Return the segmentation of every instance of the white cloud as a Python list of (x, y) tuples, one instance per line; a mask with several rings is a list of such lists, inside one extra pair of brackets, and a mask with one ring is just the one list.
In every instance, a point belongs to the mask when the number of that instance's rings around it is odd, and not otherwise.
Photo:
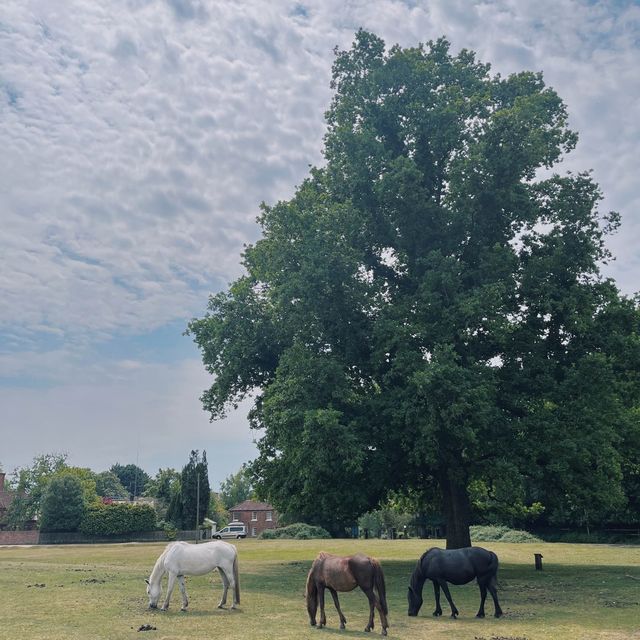
[(633, 2), (434, 0), (430, 1), (358, 0), (207, 2), (200, 0), (70, 0), (64, 4), (27, 0), (4, 0), (0, 8), (0, 337), (0, 368), (8, 377), (46, 381), (47, 389), (10, 388), (1, 395), (3, 442), (9, 414), (21, 433), (13, 453), (32, 451), (34, 441), (55, 449), (56, 434), (81, 448), (88, 459), (100, 460), (95, 445), (112, 457), (132, 435), (125, 425), (139, 425), (144, 443), (160, 452), (160, 443), (175, 449), (174, 433), (184, 428), (186, 415), (202, 434), (227, 435), (208, 425), (195, 397), (208, 383), (172, 366), (151, 365), (137, 354), (115, 358), (98, 357), (95, 344), (121, 334), (141, 334), (203, 313), (208, 292), (219, 290), (238, 274), (241, 246), (257, 237), (258, 202), (290, 197), (312, 163), (321, 162), (323, 114), (330, 100), (329, 81), (333, 47), (348, 48), (358, 27), (374, 30), (390, 44), (411, 46), (446, 34), (455, 50), (466, 46), (503, 75), (527, 68), (540, 71), (568, 104), (572, 127), (580, 132), (580, 144), (562, 168), (577, 170), (592, 168), (607, 198), (602, 206), (622, 212), (623, 230), (609, 242), (618, 260), (606, 269), (628, 294), (639, 288), (640, 190), (636, 174), (640, 158), (640, 69), (639, 60), (640, 8)]

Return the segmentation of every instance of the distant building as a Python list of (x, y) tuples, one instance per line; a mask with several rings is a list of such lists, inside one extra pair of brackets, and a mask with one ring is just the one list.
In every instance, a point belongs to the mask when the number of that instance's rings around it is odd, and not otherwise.
[[(14, 491), (9, 490), (5, 490), (5, 479), (6, 475), (4, 472), (0, 472), (0, 531), (6, 527), (6, 518), (8, 510), (12, 502), (19, 494)], [(22, 523), (21, 529), (34, 529), (37, 524), (35, 520), (30, 520)]]
[(9, 507), (15, 496), (14, 492), (4, 491), (5, 479), (5, 473), (0, 471), (0, 529), (4, 528), (4, 525), (7, 511)]
[(247, 537), (258, 537), (265, 529), (275, 529), (278, 525), (278, 514), (270, 504), (262, 502), (258, 502), (247, 500), (229, 509), (231, 520), (230, 525), (234, 522), (240, 522), (244, 523), (247, 531)]

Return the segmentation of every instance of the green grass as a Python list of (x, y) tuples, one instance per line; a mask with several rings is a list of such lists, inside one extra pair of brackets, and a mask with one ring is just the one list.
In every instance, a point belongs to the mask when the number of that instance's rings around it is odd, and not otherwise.
[[(176, 586), (169, 612), (148, 611), (144, 582), (164, 544), (146, 544), (0, 547), (0, 635), (13, 640), (50, 639), (115, 640), (131, 638), (142, 640), (238, 638), (267, 639), (369, 638), (363, 632), (368, 616), (367, 600), (359, 590), (339, 596), (348, 622), (346, 631), (339, 631), (337, 615), (329, 596), (327, 603), (328, 628), (319, 631), (308, 627), (303, 588), (310, 563), (320, 549), (344, 555), (361, 551), (379, 558), (385, 571), (390, 615), (389, 637), (404, 639), (508, 640), (517, 639), (619, 640), (640, 637), (640, 550), (636, 547), (601, 545), (481, 543), (500, 555), (499, 593), (505, 617), (475, 619), (480, 597), (476, 584), (450, 588), (461, 617), (455, 620), (448, 617), (448, 606), (443, 598), (444, 617), (433, 619), (433, 593), (429, 582), (425, 585), (424, 606), (417, 618), (407, 618), (406, 591), (409, 577), (419, 556), (428, 547), (443, 541), (400, 540), (392, 541), (368, 540), (244, 540), (238, 541), (242, 603), (239, 611), (215, 609), (222, 589), (218, 574), (188, 578), (189, 612), (180, 613), (180, 593)], [(534, 571), (533, 552), (543, 553), (543, 572)], [(137, 632), (143, 624), (157, 627), (152, 631)], [(487, 613), (492, 615), (493, 605), (488, 598)], [(375, 634), (380, 630), (377, 614)]]

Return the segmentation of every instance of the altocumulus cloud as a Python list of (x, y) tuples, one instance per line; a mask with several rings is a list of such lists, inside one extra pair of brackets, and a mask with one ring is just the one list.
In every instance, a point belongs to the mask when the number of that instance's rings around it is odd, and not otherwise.
[[(253, 450), (247, 427), (239, 417), (224, 434), (209, 425), (196, 400), (207, 379), (194, 373), (198, 356), (178, 334), (188, 318), (203, 312), (207, 296), (240, 274), (239, 257), (243, 244), (256, 240), (258, 203), (289, 197), (312, 163), (319, 163), (333, 46), (348, 47), (358, 27), (374, 30), (388, 42), (408, 46), (446, 34), (455, 49), (470, 48), (502, 75), (525, 69), (540, 70), (568, 104), (572, 125), (581, 135), (578, 149), (565, 161), (565, 169), (592, 169), (605, 194), (603, 206), (623, 213), (623, 231), (609, 242), (618, 260), (606, 269), (628, 294), (638, 287), (640, 241), (638, 168), (640, 87), (640, 8), (633, 2), (433, 0), (429, 2), (410, 1), (218, 2), (198, 0), (69, 1), (63, 4), (20, 0), (4, 0), (0, 9), (0, 294), (0, 366), (4, 381), (0, 429), (22, 429), (26, 437), (0, 457), (5, 467), (27, 463), (38, 450), (48, 417), (57, 426), (59, 449), (69, 449), (78, 465), (89, 459), (96, 465), (131, 460), (130, 448), (105, 446), (102, 458), (90, 454), (88, 433), (108, 430), (110, 424), (135, 425), (144, 442), (160, 442), (149, 463), (181, 465), (192, 447), (232, 446), (226, 434), (235, 433), (233, 471)], [(108, 398), (120, 411), (91, 416), (97, 398)], [(153, 337), (169, 327), (186, 346), (177, 348)], [(194, 435), (176, 455), (176, 435), (188, 422)], [(180, 393), (168, 394), (171, 380)], [(133, 353), (121, 353), (124, 343)]]

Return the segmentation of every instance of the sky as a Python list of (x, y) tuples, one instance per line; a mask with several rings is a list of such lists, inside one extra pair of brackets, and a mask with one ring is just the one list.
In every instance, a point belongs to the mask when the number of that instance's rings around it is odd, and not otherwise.
[(0, 467), (9, 474), (45, 453), (66, 453), (68, 464), (104, 471), (114, 464), (137, 464), (153, 476), (159, 468), (183, 468), (192, 449), (206, 450), (212, 488), (256, 455), (255, 437), (246, 423), (246, 403), (222, 421), (211, 423), (198, 398), (211, 383), (196, 346), (183, 333), (190, 318), (204, 315), (208, 298), (240, 275), (242, 246), (259, 239), (258, 204), (290, 198), (312, 165), (321, 165), (333, 48), (348, 49), (358, 28), (372, 30), (390, 45), (412, 46), (445, 35), (455, 51), (467, 47), (502, 75), (525, 70), (540, 71), (568, 105), (571, 127), (579, 132), (580, 142), (557, 170), (592, 170), (605, 195), (600, 209), (620, 211), (623, 227), (607, 244), (617, 259), (603, 270), (630, 296), (640, 289), (640, 3), (636, 1), (522, 0), (325, 0), (292, 2), (281, 0), (2, 0), (0, 7)]

